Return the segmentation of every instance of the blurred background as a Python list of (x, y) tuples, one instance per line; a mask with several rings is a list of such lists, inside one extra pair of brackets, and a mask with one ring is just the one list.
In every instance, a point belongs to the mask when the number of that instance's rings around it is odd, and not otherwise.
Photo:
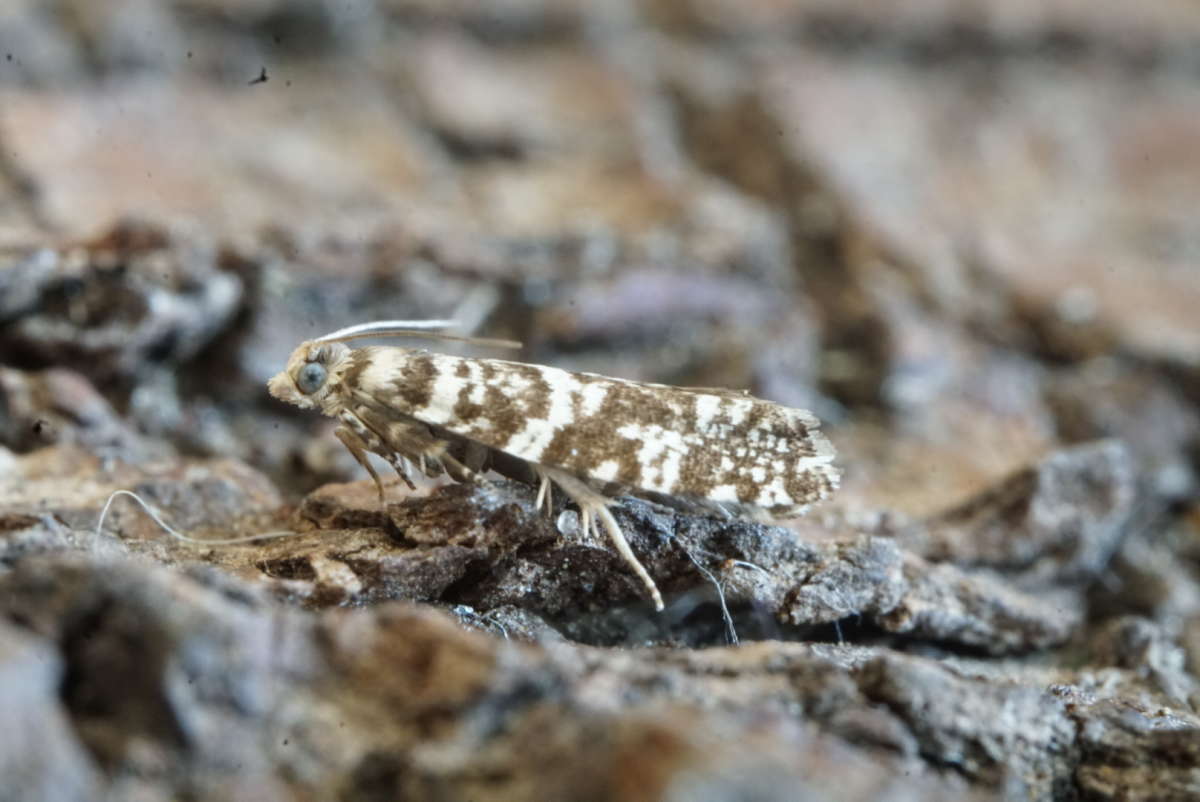
[[(963, 799), (968, 790), (1016, 799), (1196, 799), (1200, 631), (1200, 8), (1191, 0), (902, 0), (240, 0), (2, 0), (0, 17), (0, 722), (0, 798), (111, 799), (750, 799)], [(521, 339), (520, 359), (634, 379), (739, 389), (817, 413), (839, 452), (843, 489), (786, 532), (741, 523), (658, 517), (644, 505), (620, 505), (623, 525), (672, 604), (656, 616), (622, 562), (523, 513), (524, 491), (450, 490), (381, 514), (370, 484), (321, 486), (364, 476), (323, 419), (271, 400), (264, 385), (302, 340), (370, 319), (450, 317), (481, 335)], [(132, 487), (181, 529), (216, 536), (298, 527), (301, 537), (232, 549), (180, 546), (123, 500), (103, 538), (92, 534), (110, 492)], [(709, 649), (733, 641), (727, 598), (748, 649)]]
[(20, 452), (64, 437), (95, 446), (236, 456), (264, 470), (293, 495), (355, 470), (324, 424), (268, 400), (263, 384), (302, 339), (369, 318), (462, 316), (481, 333), (523, 339), (526, 359), (639, 379), (735, 387), (819, 413), (843, 455), (847, 502), (919, 515), (946, 506), (1058, 445), (1109, 435), (1128, 437), (1163, 500), (1184, 499), (1193, 487), (1200, 373), (1200, 16), (1188, 2), (864, 2), (507, 0), (491, 3), (402, 0), (7, 1), (0, 12), (0, 352), (8, 410), (1, 443)]

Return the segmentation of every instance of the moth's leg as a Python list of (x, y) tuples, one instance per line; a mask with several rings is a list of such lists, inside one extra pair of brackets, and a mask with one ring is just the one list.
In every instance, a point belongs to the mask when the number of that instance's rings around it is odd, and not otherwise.
[(627, 562), (642, 581), (650, 595), (657, 611), (661, 611), (664, 607), (661, 595), (654, 581), (633, 552), (620, 529), (619, 525), (608, 508), (612, 500), (593, 490), (577, 477), (563, 471), (545, 466), (539, 466), (540, 470), (554, 481), (579, 508), (581, 525), (585, 534), (595, 521), (602, 522), (613, 544), (623, 559)]
[(584, 539), (590, 538), (593, 532), (598, 536), (599, 532), (595, 530), (592, 509), (582, 504), (580, 507), (579, 518), (580, 531)]
[(374, 481), (378, 490), (381, 506), (386, 506), (384, 488), (382, 481), (376, 471), (367, 458), (368, 444), (360, 435), (348, 427), (344, 425), (338, 427), (335, 431), (335, 435), (346, 447), (362, 467), (364, 467)]
[(449, 452), (450, 442), (435, 436), (425, 425), (410, 419), (385, 417), (368, 410), (358, 416), (364, 426), (372, 432), (394, 452), (425, 461), (426, 467), (431, 465), (446, 471), (458, 482), (480, 481), (480, 477)]
[(483, 484), (484, 482), (481, 476), (454, 457), (448, 453), (444, 453), (439, 456), (440, 460), (447, 473), (456, 481), (462, 483), (470, 482)]
[(438, 436), (442, 433), (434, 431), (431, 436), (443, 446), (444, 452), (439, 456), (443, 466), (454, 480), (461, 483), (469, 482), (481, 484), (486, 483), (481, 474), (488, 462), (491, 449), (482, 443), (452, 434), (444, 440)]
[(537, 465), (533, 465), (533, 469), (540, 481), (539, 487), (535, 503), (535, 510), (541, 511), (545, 502), (547, 515), (551, 515), (553, 510), (552, 487), (550, 476)]
[(642, 580), (651, 596), (655, 606), (656, 611), (662, 611), (664, 607), (662, 598), (652, 578), (636, 557), (620, 529), (619, 525), (608, 507), (608, 499), (600, 496), (603, 501), (595, 510), (596, 514), (603, 523), (618, 551), (633, 568)]
[(397, 474), (404, 482), (410, 490), (416, 490), (415, 486), (408, 476), (406, 468), (406, 460), (402, 455), (392, 452), (385, 457)]
[(427, 464), (436, 468), (439, 472), (444, 471), (456, 481), (461, 483), (481, 481), (479, 475), (449, 452), (450, 443), (436, 437), (422, 427), (410, 426), (401, 430), (397, 426), (389, 430), (389, 443), (404, 453), (414, 454), (425, 459)]
[[(444, 441), (434, 437), (425, 426), (416, 421), (385, 417), (368, 410), (358, 417), (364, 427), (371, 432), (398, 457), (404, 457), (418, 461), (425, 475), (432, 478), (440, 474), (445, 467), (444, 463), (450, 457), (446, 452), (448, 444)], [(393, 463), (399, 473), (400, 468)]]
[(487, 446), (472, 440), (466, 440), (465, 449), (462, 459), (463, 464), (474, 473), (478, 474), (482, 473), (488, 462), (490, 450)]

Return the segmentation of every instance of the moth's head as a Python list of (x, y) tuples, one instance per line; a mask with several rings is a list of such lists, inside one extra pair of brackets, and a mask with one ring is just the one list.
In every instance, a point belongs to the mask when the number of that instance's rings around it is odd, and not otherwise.
[(286, 369), (269, 380), (268, 389), (273, 397), (305, 409), (320, 409), (324, 400), (331, 391), (343, 362), (351, 350), (342, 342), (307, 341), (296, 348), (289, 358)]

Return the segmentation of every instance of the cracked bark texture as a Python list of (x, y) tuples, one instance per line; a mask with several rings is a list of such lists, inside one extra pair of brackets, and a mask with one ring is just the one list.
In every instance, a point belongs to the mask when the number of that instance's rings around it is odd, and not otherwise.
[[(1200, 23), (1179, 4), (909, 3), (648, 0), (626, 3), (291, 2), (15, 0), (0, 15), (0, 753), (1, 799), (1159, 800), (1200, 798), (1200, 305), (1196, 51)], [(275, 404), (263, 387), (299, 341), (365, 319), (453, 316), (483, 334), (523, 340), (526, 361), (680, 385), (736, 388), (817, 413), (839, 452), (843, 489), (804, 518), (769, 526), (628, 498), (612, 511), (668, 601), (661, 615), (605, 540), (580, 534), (577, 510), (559, 497), (549, 513), (534, 510), (535, 488), (495, 476), (482, 486), (390, 483), (386, 507), (324, 419)], [(273, 535), (230, 547), (177, 541), (124, 496), (98, 517), (114, 490), (133, 490), (173, 526), (196, 539)]]

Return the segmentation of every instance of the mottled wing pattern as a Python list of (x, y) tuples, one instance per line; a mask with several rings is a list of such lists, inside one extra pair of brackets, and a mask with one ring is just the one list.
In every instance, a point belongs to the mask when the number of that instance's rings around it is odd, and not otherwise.
[(713, 392), (642, 383), (501, 360), (471, 359), (391, 348), (363, 348), (353, 353), (351, 371), (357, 400), (389, 408), (528, 461), (565, 470), (583, 478), (619, 483), (638, 490), (756, 508), (778, 517), (793, 513), (829, 494), (838, 482), (833, 450), (810, 413), (731, 392)]

